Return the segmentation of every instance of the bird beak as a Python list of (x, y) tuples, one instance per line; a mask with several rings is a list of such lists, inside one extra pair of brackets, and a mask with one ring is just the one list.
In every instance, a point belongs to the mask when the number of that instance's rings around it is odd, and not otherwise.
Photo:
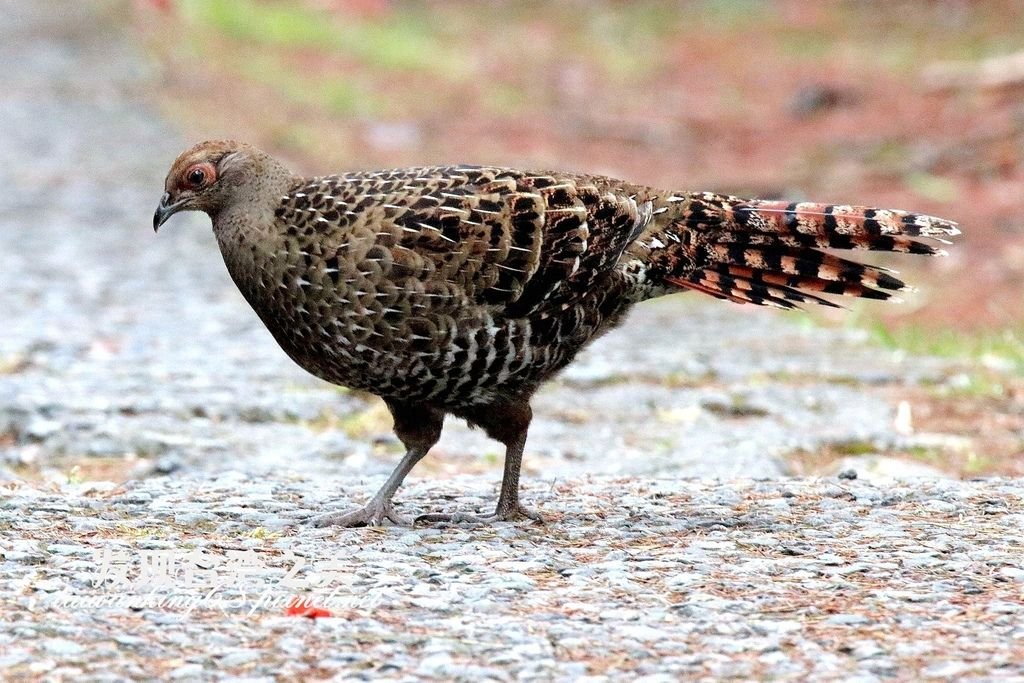
[(171, 216), (181, 210), (186, 202), (187, 198), (171, 203), (171, 196), (169, 192), (165, 192), (162, 197), (158, 206), (154, 214), (153, 221), (154, 232), (157, 232), (162, 224), (166, 222)]

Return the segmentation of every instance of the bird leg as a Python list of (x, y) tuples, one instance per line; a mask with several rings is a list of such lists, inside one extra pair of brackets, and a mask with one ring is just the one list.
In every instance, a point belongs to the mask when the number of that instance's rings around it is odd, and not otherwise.
[(350, 511), (327, 513), (313, 518), (308, 522), (316, 527), (335, 526), (349, 527), (362, 526), (380, 526), (386, 521), (399, 525), (409, 525), (408, 521), (399, 516), (393, 509), (392, 498), (406, 476), (439, 439), (443, 422), (444, 412), (433, 408), (386, 402), (395, 422), (394, 431), (408, 451), (385, 483), (365, 506)]
[(408, 474), (419, 460), (426, 454), (426, 450), (409, 449), (386, 482), (365, 506), (349, 511), (328, 513), (314, 517), (309, 521), (315, 527), (336, 526), (349, 527), (364, 526), (381, 526), (386, 521), (399, 525), (408, 525), (408, 521), (398, 515), (393, 511), (392, 497)]
[(506, 453), (502, 483), (498, 502), (494, 513), (485, 515), (475, 515), (467, 513), (431, 513), (418, 516), (415, 522), (446, 522), (450, 523), (467, 522), (484, 523), (529, 519), (539, 522), (545, 521), (539, 513), (523, 506), (519, 499), (519, 480), (523, 453), (532, 412), (528, 403), (521, 402), (488, 407), (462, 415), (471, 423), (483, 427), (489, 436), (506, 444)]

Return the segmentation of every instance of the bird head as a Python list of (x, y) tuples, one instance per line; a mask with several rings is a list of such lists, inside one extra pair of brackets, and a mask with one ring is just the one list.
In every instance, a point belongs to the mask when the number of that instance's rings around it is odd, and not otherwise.
[(213, 217), (233, 204), (249, 201), (276, 178), (291, 176), (286, 170), (270, 156), (247, 144), (228, 140), (204, 141), (183, 152), (173, 163), (165, 181), (165, 190), (153, 218), (154, 232), (174, 214), (184, 210), (202, 211)]

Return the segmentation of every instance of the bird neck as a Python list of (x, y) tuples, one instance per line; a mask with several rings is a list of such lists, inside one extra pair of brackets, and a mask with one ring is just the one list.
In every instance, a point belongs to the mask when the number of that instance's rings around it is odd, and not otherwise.
[(267, 154), (258, 153), (248, 159), (245, 170), (232, 178), (233, 184), (231, 199), (211, 215), (213, 230), (229, 272), (245, 296), (256, 307), (254, 299), (261, 295), (261, 284), (255, 279), (274, 259), (281, 248), (282, 235), (274, 213), (284, 197), (301, 179)]
[(272, 224), (275, 210), (280, 204), (284, 195), (301, 180), (282, 164), (268, 154), (255, 149), (233, 161), (228, 161), (223, 170), (222, 182), (230, 183), (231, 189), (230, 197), (211, 215), (215, 232), (225, 228), (235, 228), (248, 225), (263, 226)]

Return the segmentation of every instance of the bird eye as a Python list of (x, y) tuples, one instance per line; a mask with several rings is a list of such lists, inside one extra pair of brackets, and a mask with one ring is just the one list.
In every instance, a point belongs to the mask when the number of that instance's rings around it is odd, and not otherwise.
[(197, 190), (209, 185), (214, 179), (216, 174), (214, 169), (210, 163), (202, 163), (191, 167), (185, 172), (184, 177), (185, 183), (191, 188)]

